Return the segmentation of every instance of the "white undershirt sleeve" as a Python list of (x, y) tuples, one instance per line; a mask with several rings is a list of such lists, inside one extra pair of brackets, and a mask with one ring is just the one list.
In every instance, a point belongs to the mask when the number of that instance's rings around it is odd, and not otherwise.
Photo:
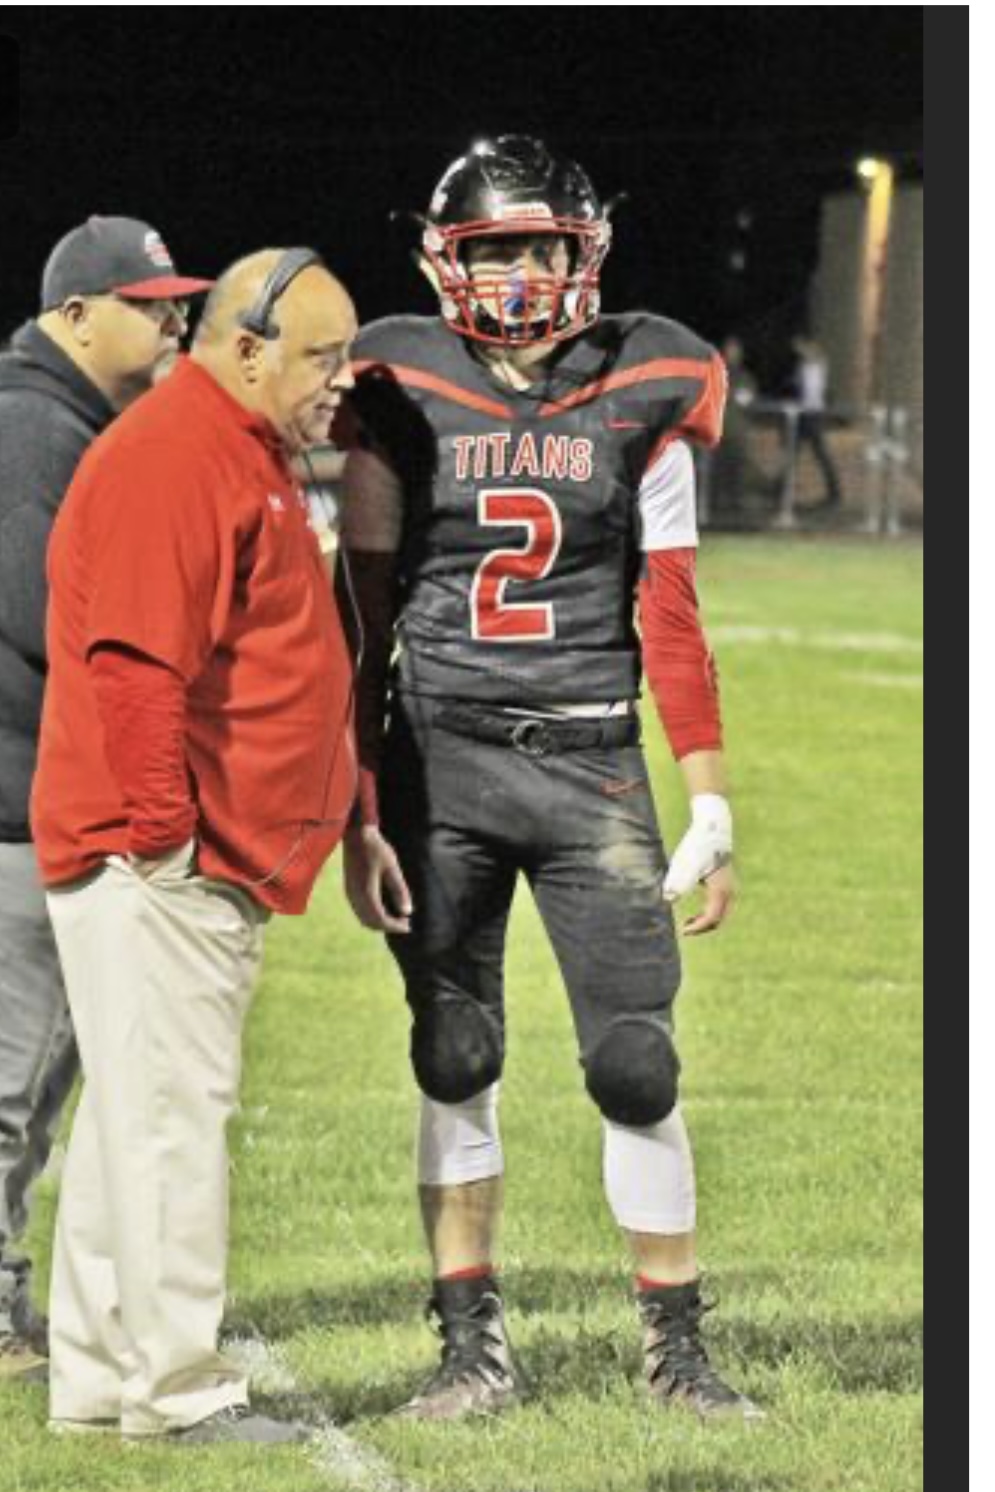
[(695, 472), (692, 452), (685, 441), (675, 440), (667, 445), (659, 457), (643, 476), (638, 495), (642, 534), (641, 545), (643, 551), (697, 547), (699, 541), (697, 522)]

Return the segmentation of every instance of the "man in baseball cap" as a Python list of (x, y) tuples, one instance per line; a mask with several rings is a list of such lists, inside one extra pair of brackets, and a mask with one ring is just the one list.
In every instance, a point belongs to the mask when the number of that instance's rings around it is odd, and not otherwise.
[(0, 1377), (32, 1369), (47, 1355), (47, 1329), (31, 1302), (29, 1261), (14, 1251), (26, 1225), (30, 1188), (46, 1162), (54, 1129), (74, 1079), (77, 1062), (71, 1022), (53, 936), (38, 875), (28, 816), (28, 797), (35, 766), (43, 691), (47, 675), (45, 558), (50, 528), (85, 449), (115, 416), (173, 366), (186, 325), (186, 297), (210, 287), (210, 281), (179, 276), (160, 237), (146, 222), (120, 217), (94, 217), (65, 236), (50, 254), (43, 276), (40, 314), (17, 330), (0, 357), (0, 881)]
[(71, 231), (56, 245), (45, 266), (42, 284), (42, 312), (52, 311), (74, 296), (116, 295), (129, 300), (176, 300), (211, 288), (212, 281), (178, 275), (170, 254), (158, 232), (148, 224), (132, 218), (93, 216), (83, 225)]

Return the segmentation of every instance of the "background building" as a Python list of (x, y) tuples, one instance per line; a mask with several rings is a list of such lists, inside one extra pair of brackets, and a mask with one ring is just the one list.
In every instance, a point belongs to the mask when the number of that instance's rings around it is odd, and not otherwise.
[(854, 419), (872, 444), (882, 423), (907, 445), (908, 461), (900, 476), (902, 511), (921, 510), (924, 430), (923, 385), (924, 194), (923, 183), (898, 180), (890, 163), (869, 158), (859, 164), (860, 187), (829, 195), (823, 202), (818, 263), (811, 289), (812, 330), (828, 355), (831, 371), (831, 405)]

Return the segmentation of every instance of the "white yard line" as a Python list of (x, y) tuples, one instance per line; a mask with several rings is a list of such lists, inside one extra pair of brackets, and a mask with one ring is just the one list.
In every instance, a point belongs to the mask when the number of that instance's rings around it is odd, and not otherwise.
[[(354, 1440), (329, 1419), (316, 1426), (317, 1436), (307, 1453), (313, 1465), (334, 1477), (336, 1487), (356, 1492), (419, 1492), (414, 1485), (400, 1479), (378, 1453)], [(279, 1348), (257, 1338), (236, 1338), (225, 1343), (225, 1353), (235, 1361), (249, 1377), (251, 1387), (264, 1395), (291, 1395), (305, 1392)]]
[(922, 674), (918, 673), (898, 674), (880, 673), (847, 673), (844, 677), (853, 682), (883, 688), (892, 688), (922, 690), (924, 686), (924, 679)]
[(301, 1387), (288, 1363), (279, 1349), (258, 1338), (238, 1338), (225, 1339), (223, 1350), (224, 1355), (232, 1360), (249, 1378), (251, 1388), (265, 1395), (274, 1396), (301, 1392)]
[(747, 625), (720, 625), (707, 628), (709, 640), (716, 644), (774, 644), (826, 651), (857, 652), (875, 652), (885, 654), (919, 656), (923, 651), (923, 641), (917, 638), (888, 632), (858, 633), (830, 631), (807, 631), (796, 627)]
[(386, 1461), (375, 1452), (351, 1439), (342, 1431), (330, 1424), (320, 1431), (318, 1440), (310, 1453), (312, 1462), (322, 1470), (334, 1473), (339, 1483), (358, 1492), (418, 1492), (413, 1484), (399, 1480)]

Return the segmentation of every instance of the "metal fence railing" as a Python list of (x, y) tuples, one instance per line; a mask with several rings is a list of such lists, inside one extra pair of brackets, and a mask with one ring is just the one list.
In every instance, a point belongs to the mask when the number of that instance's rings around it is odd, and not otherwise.
[(716, 451), (700, 454), (698, 464), (699, 522), (702, 527), (797, 529), (818, 518), (820, 523), (881, 535), (895, 535), (920, 528), (923, 520), (922, 419), (904, 405), (873, 405), (867, 412), (837, 408), (826, 411), (814, 424), (795, 401), (759, 399), (730, 410), (723, 439)]

